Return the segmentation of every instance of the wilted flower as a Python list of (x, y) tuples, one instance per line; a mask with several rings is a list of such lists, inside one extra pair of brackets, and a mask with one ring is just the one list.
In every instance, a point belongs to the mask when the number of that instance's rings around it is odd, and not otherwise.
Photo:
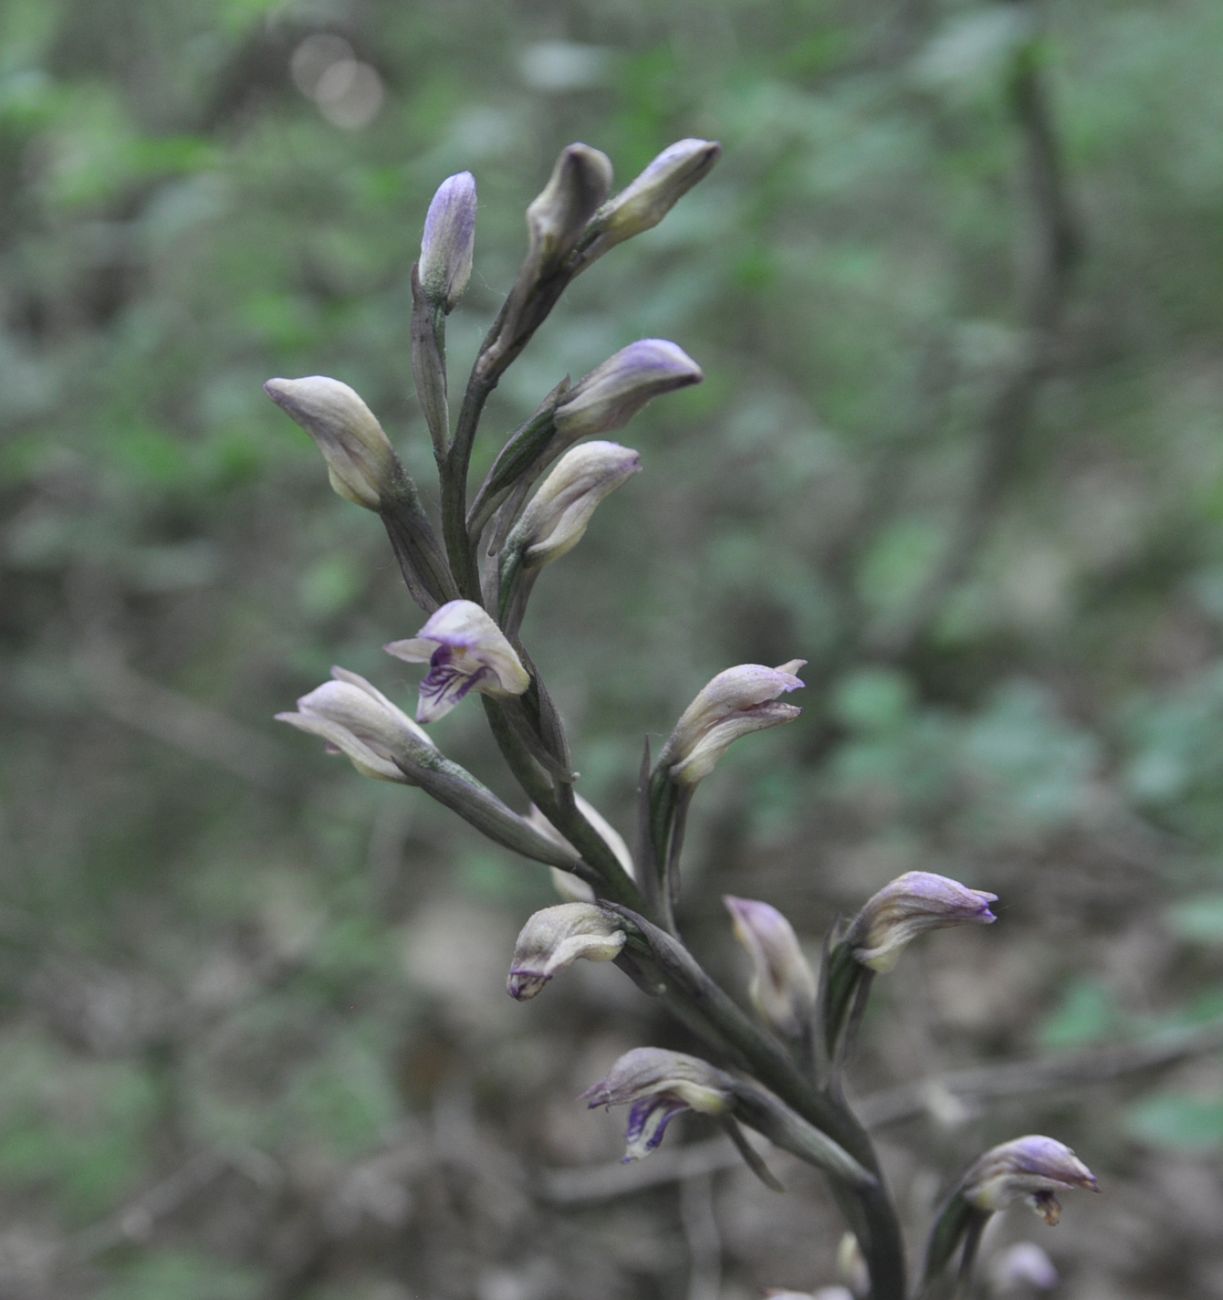
[(680, 198), (708, 174), (721, 155), (721, 146), (715, 142), (696, 139), (684, 139), (667, 147), (623, 190), (609, 201), (596, 216), (595, 225), (600, 233), (593, 247), (594, 256), (599, 255), (607, 249), (658, 224)]
[(888, 972), (894, 967), (902, 949), (920, 933), (965, 923), (989, 924), (997, 920), (988, 905), (998, 899), (995, 894), (969, 888), (951, 879), (932, 873), (913, 871), (898, 877), (869, 899), (849, 928), (846, 938), (856, 960), (878, 972)]
[(767, 903), (725, 895), (723, 900), (733, 919), (735, 936), (747, 951), (754, 969), (748, 994), (763, 1018), (782, 1033), (792, 1037), (799, 1036), (810, 1021), (816, 998), (816, 980), (802, 952), (793, 928), (783, 914)]
[(630, 1105), (625, 1162), (642, 1158), (657, 1148), (671, 1119), (687, 1110), (714, 1115), (726, 1113), (732, 1106), (731, 1082), (722, 1072), (698, 1058), (685, 1054), (658, 1048), (637, 1048), (617, 1059), (608, 1076), (583, 1092), (580, 1098), (590, 1106)]
[(626, 940), (623, 921), (591, 903), (571, 902), (548, 907), (533, 914), (518, 935), (507, 983), (507, 992), (517, 1000), (527, 1000), (534, 997), (555, 974), (571, 965), (576, 960), (611, 961), (618, 956)]
[(476, 211), (476, 184), (470, 172), (462, 172), (444, 180), (433, 197), (425, 220), (418, 271), (420, 285), (427, 297), (448, 314), (461, 298), (468, 284), (473, 264)]
[(798, 707), (778, 702), (778, 697), (805, 685), (795, 674), (806, 662), (795, 659), (775, 668), (754, 664), (740, 665), (719, 673), (701, 690), (681, 717), (659, 756), (659, 765), (677, 782), (692, 786), (709, 774), (730, 744), (743, 735), (793, 720), (802, 712)]
[(298, 711), (276, 714), (277, 719), (322, 738), (348, 758), (361, 774), (379, 779), (406, 784), (417, 784), (406, 771), (421, 754), (435, 749), (433, 742), (422, 729), (366, 680), (355, 673), (337, 667), (332, 669), (333, 679), (297, 700)]
[(577, 382), (554, 413), (555, 426), (562, 441), (567, 442), (616, 430), (625, 425), (638, 410), (654, 397), (702, 381), (703, 375), (698, 365), (674, 343), (659, 339), (645, 339), (628, 345)]
[(1027, 1241), (1017, 1243), (1000, 1251), (990, 1262), (989, 1274), (992, 1291), (1004, 1295), (1033, 1290), (1054, 1290), (1060, 1279), (1056, 1267), (1046, 1252), (1034, 1242)]
[(401, 478), (403, 472), (388, 439), (373, 413), (351, 386), (320, 375), (293, 380), (274, 377), (262, 386), (269, 397), (315, 440), (326, 461), (332, 487), (341, 497), (375, 512), (385, 507)]
[(964, 1200), (977, 1209), (988, 1212), (1001, 1210), (1017, 1197), (1024, 1196), (1048, 1225), (1053, 1226), (1060, 1220), (1061, 1208), (1055, 1193), (1065, 1189), (1099, 1190), (1096, 1178), (1072, 1150), (1060, 1142), (1042, 1135), (1028, 1135), (992, 1148), (979, 1158), (961, 1180), (960, 1192)]
[(446, 715), (473, 688), (492, 696), (522, 695), (529, 687), (530, 677), (509, 642), (486, 611), (472, 601), (454, 599), (435, 612), (415, 638), (393, 642), (384, 647), (388, 653), (408, 662), (430, 664), (429, 672), (420, 684), (417, 720), (428, 724)]
[[(629, 849), (623, 838), (591, 803), (581, 795), (575, 793), (574, 798), (579, 811), (611, 851), (629, 878), (635, 878), (635, 868)], [(553, 884), (557, 891), (567, 902), (594, 902), (594, 889), (586, 882), (571, 872), (552, 868)], [(528, 823), (558, 846), (568, 850), (576, 860), (581, 856), (565, 837), (559, 832), (536, 806), (532, 805), (527, 816)]]
[(574, 143), (561, 151), (546, 188), (528, 206), (526, 215), (530, 241), (528, 264), (537, 275), (558, 264), (571, 251), (590, 219), (607, 197), (612, 181), (612, 164), (605, 154), (582, 143)]
[(537, 569), (569, 552), (583, 537), (594, 511), (603, 499), (641, 469), (638, 452), (611, 442), (593, 441), (574, 448), (565, 454), (535, 493), (509, 537), (506, 548), (506, 554), (520, 553), (526, 569)]

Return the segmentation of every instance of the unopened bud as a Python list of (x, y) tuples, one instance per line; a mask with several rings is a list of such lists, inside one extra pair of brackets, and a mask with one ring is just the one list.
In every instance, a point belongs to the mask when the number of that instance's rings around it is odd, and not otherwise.
[(989, 924), (997, 920), (988, 905), (998, 899), (995, 894), (969, 888), (951, 879), (932, 873), (916, 871), (899, 876), (868, 900), (848, 929), (845, 940), (857, 961), (877, 972), (888, 972), (894, 967), (903, 948), (922, 932), (968, 923)]
[(366, 404), (352, 388), (336, 379), (316, 376), (293, 380), (280, 378), (271, 379), (262, 386), (269, 397), (315, 440), (327, 463), (331, 485), (341, 497), (375, 512), (388, 507), (402, 479), (403, 471), (384, 431)]
[(536, 570), (568, 553), (583, 538), (594, 511), (602, 500), (641, 469), (638, 452), (611, 442), (593, 441), (572, 449), (564, 455), (536, 492), (509, 537), (505, 550), (506, 556), (520, 556), (525, 569)]
[(476, 184), (470, 172), (463, 172), (445, 179), (434, 195), (425, 220), (418, 271), (421, 288), (434, 305), (449, 313), (461, 298), (469, 282), (473, 261), (476, 213)]
[(598, 256), (609, 248), (658, 224), (680, 198), (707, 175), (721, 155), (721, 146), (715, 142), (696, 139), (685, 139), (671, 145), (662, 152), (623, 190), (609, 201), (595, 217), (593, 225), (599, 233), (591, 248), (591, 256)]
[(1024, 1197), (1049, 1226), (1057, 1225), (1062, 1211), (1056, 1193), (1063, 1190), (1078, 1189), (1100, 1191), (1096, 1178), (1071, 1149), (1058, 1141), (1042, 1135), (1028, 1135), (992, 1148), (979, 1158), (960, 1181), (960, 1194), (973, 1208), (990, 1213), (1003, 1209), (1017, 1197)]
[(677, 1115), (689, 1110), (711, 1115), (721, 1115), (731, 1109), (733, 1102), (730, 1078), (706, 1062), (687, 1054), (656, 1048), (637, 1048), (620, 1057), (606, 1078), (588, 1088), (580, 1097), (592, 1109), (601, 1106), (630, 1105), (625, 1162), (642, 1158), (657, 1148), (663, 1139), (667, 1125)]
[(781, 1033), (794, 1038), (801, 1035), (810, 1021), (816, 998), (816, 981), (810, 966), (803, 955), (793, 928), (783, 914), (766, 902), (726, 896), (722, 899), (733, 919), (735, 936), (748, 953), (754, 968), (748, 994), (763, 1018)]
[(806, 661), (794, 660), (775, 668), (755, 664), (739, 665), (717, 675), (701, 690), (679, 720), (660, 755), (658, 766), (669, 773), (671, 779), (685, 785), (694, 785), (710, 773), (728, 747), (741, 736), (793, 720), (802, 712), (799, 708), (779, 702), (778, 697), (802, 687), (803, 683), (795, 674)]
[(532, 915), (518, 936), (507, 983), (507, 992), (517, 1000), (527, 1000), (536, 996), (555, 974), (567, 968), (576, 960), (611, 961), (618, 956), (626, 940), (623, 921), (591, 903), (573, 902), (545, 908)]
[(1060, 1280), (1057, 1269), (1047, 1252), (1034, 1242), (1026, 1241), (1017, 1243), (1002, 1250), (990, 1260), (989, 1275), (992, 1294), (1003, 1296), (1026, 1295), (1033, 1291), (1050, 1291), (1056, 1288)]
[(612, 164), (605, 154), (582, 143), (566, 146), (558, 158), (547, 186), (528, 207), (526, 217), (530, 240), (528, 263), (535, 275), (545, 274), (562, 261), (575, 245), (592, 217), (607, 197), (612, 181)]
[(276, 718), (309, 733), (318, 735), (347, 757), (361, 774), (378, 779), (405, 784), (418, 784), (411, 775), (412, 767), (436, 748), (423, 730), (361, 676), (338, 667), (332, 670), (333, 679), (298, 700), (296, 712), (277, 713)]
[(703, 375), (699, 367), (675, 343), (658, 339), (646, 339), (628, 345), (580, 380), (557, 407), (554, 416), (555, 426), (563, 443), (610, 432), (624, 426), (638, 410), (654, 397), (702, 381)]

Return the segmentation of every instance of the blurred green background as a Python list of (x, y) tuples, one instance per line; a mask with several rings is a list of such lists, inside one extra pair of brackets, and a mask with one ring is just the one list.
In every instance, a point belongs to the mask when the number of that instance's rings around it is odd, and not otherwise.
[[(1034, 6), (923, 0), (704, 0), (682, 4), (353, 0), (6, 0), (0, 11), (0, 702), (0, 1294), (7, 1300), (525, 1300), (747, 1297), (833, 1281), (838, 1221), (821, 1185), (779, 1162), (792, 1195), (777, 1199), (702, 1145), (711, 1172), (676, 1182), (672, 1153), (606, 1181), (620, 1149), (620, 1123), (572, 1100), (630, 1045), (692, 1046), (610, 968), (576, 971), (525, 1007), (508, 1002), (502, 985), (516, 927), (550, 896), (546, 873), (515, 862), (404, 789), (368, 783), (270, 719), (342, 663), (408, 704), (416, 677), (379, 648), (419, 626), (375, 519), (336, 500), (310, 443), (259, 392), (269, 375), (334, 374), (363, 393), (424, 485), (432, 461), (408, 369), (409, 272), (432, 189), (450, 172), (471, 168), (481, 190), (475, 276), (449, 331), (455, 383), (523, 255), (522, 213), (571, 139), (606, 150), (622, 184), (673, 138), (719, 138), (725, 159), (660, 228), (618, 249), (578, 282), (496, 394), (476, 456), (481, 465), (549, 387), (643, 335), (676, 338), (706, 369), (705, 385), (653, 404), (619, 437), (641, 451), (646, 471), (603, 506), (582, 546), (543, 577), (526, 638), (571, 724), (585, 794), (627, 832), (641, 735), (659, 738), (705, 679), (732, 662), (810, 659), (803, 720), (741, 744), (700, 791), (690, 832), (685, 929), (701, 956), (742, 990), (720, 894), (769, 899), (810, 939), (901, 870), (936, 869), (1003, 896), (998, 927), (933, 940), (880, 985), (858, 1074), (861, 1092), (1017, 1058), (1188, 1043), (1176, 1067), (978, 1103), (932, 1087), (909, 1119), (883, 1130), (886, 1157), (916, 1242), (942, 1183), (991, 1141), (1047, 1130), (1077, 1147), (1108, 1193), (1072, 1201), (1057, 1235), (1015, 1212), (997, 1242), (1041, 1234), (1076, 1298), (1202, 1296), (1223, 1291), (1223, 1195), (1211, 1171), (1223, 1142), (1218, 1043), (1223, 952), (1223, 8), (1209, 0)], [(514, 801), (472, 707), (437, 727), (443, 747)], [(694, 1122), (667, 1146), (711, 1136)]]

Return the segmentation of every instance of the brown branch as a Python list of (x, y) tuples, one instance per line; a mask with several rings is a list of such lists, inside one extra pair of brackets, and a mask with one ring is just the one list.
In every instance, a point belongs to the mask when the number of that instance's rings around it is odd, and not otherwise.
[(1009, 88), (1010, 113), (1024, 150), (1023, 176), (1032, 229), (1032, 265), (1022, 313), (1023, 340), (1009, 370), (1002, 377), (982, 420), (978, 461), (973, 482), (950, 529), (943, 554), (901, 616), (866, 637), (873, 652), (890, 659), (903, 658), (924, 638), (949, 593), (969, 572), (995, 519), (1031, 428), (1036, 401), (1055, 361), (1074, 272), (1082, 251), (1082, 239), (1065, 180), (1065, 165), (1041, 65), (1042, 50), (1038, 37), (1024, 45), (1015, 56)]

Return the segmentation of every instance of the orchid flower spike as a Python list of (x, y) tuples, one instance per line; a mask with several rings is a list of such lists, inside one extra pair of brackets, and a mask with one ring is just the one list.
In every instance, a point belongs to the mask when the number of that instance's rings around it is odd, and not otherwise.
[(677, 1115), (689, 1110), (711, 1115), (725, 1114), (733, 1105), (729, 1078), (707, 1062), (686, 1054), (663, 1049), (646, 1047), (634, 1049), (618, 1059), (607, 1077), (588, 1088), (580, 1097), (592, 1109), (601, 1106), (630, 1105), (625, 1163), (642, 1158), (657, 1148), (663, 1139), (667, 1125)]
[(989, 905), (997, 900), (996, 894), (969, 888), (951, 879), (932, 873), (914, 871), (902, 875), (877, 892), (863, 907), (848, 929), (845, 940), (857, 961), (877, 972), (886, 972), (893, 969), (903, 948), (914, 938), (923, 932), (966, 923), (990, 924), (997, 920)]
[(607, 433), (621, 428), (652, 398), (699, 382), (704, 378), (700, 367), (675, 343), (659, 339), (644, 339), (628, 345), (578, 381), (554, 411), (555, 426), (562, 445), (582, 438)]
[(1049, 1226), (1057, 1225), (1062, 1209), (1055, 1193), (1067, 1189), (1100, 1190), (1095, 1176), (1070, 1148), (1055, 1139), (1040, 1135), (1028, 1135), (992, 1148), (981, 1156), (966, 1173), (960, 1183), (960, 1194), (973, 1208), (989, 1213), (1001, 1210), (1018, 1197), (1024, 1197)]
[(430, 204), (425, 221), (418, 270), (419, 282), (426, 296), (435, 306), (448, 314), (460, 300), (469, 282), (473, 263), (476, 211), (476, 184), (470, 172), (462, 172), (446, 179), (437, 190)]
[(350, 386), (329, 377), (313, 376), (297, 379), (273, 378), (262, 385), (268, 396), (314, 439), (326, 462), (332, 489), (346, 500), (375, 512), (384, 509), (391, 503), (405, 477), (400, 464), (383, 429), (369, 407)]
[(722, 899), (733, 919), (735, 936), (748, 953), (754, 968), (748, 994), (762, 1017), (779, 1032), (790, 1037), (799, 1037), (810, 1023), (816, 1000), (816, 983), (814, 975), (802, 952), (793, 928), (783, 914), (766, 902), (726, 896)]
[(494, 697), (522, 695), (530, 686), (530, 677), (508, 640), (483, 608), (469, 600), (454, 600), (437, 609), (415, 638), (393, 642), (385, 646), (387, 653), (410, 663), (429, 663), (430, 669), (420, 686), (417, 721), (431, 723), (449, 713), (472, 688)]
[(507, 983), (507, 991), (512, 998), (521, 1001), (534, 998), (558, 972), (567, 968), (576, 960), (611, 961), (618, 956), (626, 940), (623, 923), (618, 917), (591, 903), (573, 902), (551, 906), (536, 912), (530, 917), (518, 936)]
[(332, 679), (298, 700), (296, 712), (277, 713), (276, 718), (306, 732), (320, 736), (337, 751), (343, 753), (361, 774), (377, 779), (411, 785), (417, 784), (410, 774), (413, 765), (435, 752), (435, 745), (425, 732), (365, 679), (340, 667), (332, 668)]
[(805, 685), (795, 674), (806, 664), (804, 660), (792, 660), (774, 669), (755, 664), (739, 665), (717, 675), (702, 689), (684, 712), (660, 754), (657, 766), (678, 783), (692, 787), (710, 773), (732, 742), (745, 734), (791, 721), (802, 713), (798, 707), (779, 702), (778, 697)]

